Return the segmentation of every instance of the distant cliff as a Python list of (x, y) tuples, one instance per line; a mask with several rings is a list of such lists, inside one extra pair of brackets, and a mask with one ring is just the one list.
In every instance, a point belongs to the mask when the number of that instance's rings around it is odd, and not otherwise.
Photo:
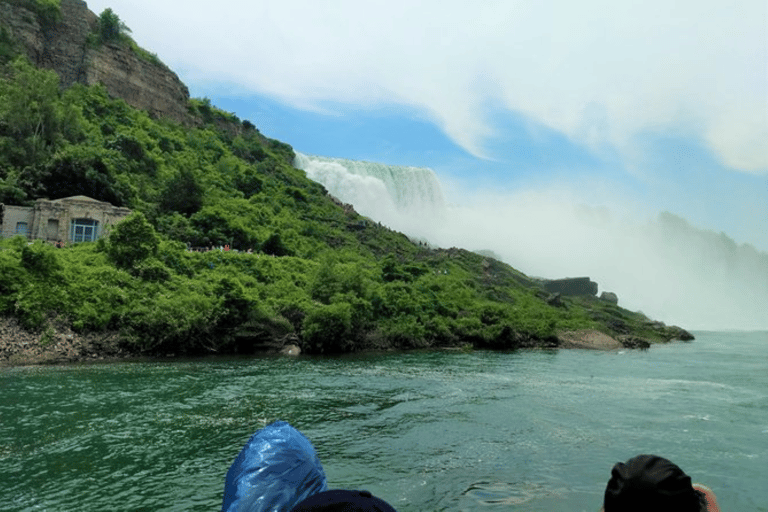
[(188, 90), (175, 73), (163, 65), (141, 57), (126, 45), (115, 43), (106, 43), (97, 47), (87, 42), (98, 22), (98, 17), (91, 11), (83, 0), (61, 0), (61, 17), (54, 22), (41, 24), (38, 16), (20, 2), (9, 2), (0, 0), (0, 26), (7, 30), (19, 45), (19, 49), (37, 66), (53, 70), (59, 74), (62, 87), (67, 87), (75, 83), (89, 85), (103, 83), (110, 95), (124, 100), (133, 107), (147, 111), (154, 117), (166, 117), (185, 124), (188, 120), (187, 107), (189, 96)]

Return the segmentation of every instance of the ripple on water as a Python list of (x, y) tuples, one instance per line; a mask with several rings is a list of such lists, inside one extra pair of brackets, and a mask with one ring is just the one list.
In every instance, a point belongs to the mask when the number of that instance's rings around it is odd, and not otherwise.
[(556, 490), (550, 489), (543, 485), (531, 482), (500, 482), (480, 481), (472, 484), (461, 495), (470, 499), (481, 505), (520, 505), (538, 499), (560, 495)]

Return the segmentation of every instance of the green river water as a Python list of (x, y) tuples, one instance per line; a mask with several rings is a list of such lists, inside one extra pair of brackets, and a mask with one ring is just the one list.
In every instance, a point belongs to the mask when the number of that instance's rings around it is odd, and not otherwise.
[(370, 354), (330, 358), (257, 357), (157, 362), (133, 362), (0, 369), (0, 511), (219, 511), (226, 471), (249, 436), (267, 422), (282, 418), (302, 430), (316, 446), (331, 487), (366, 488), (390, 502), (399, 512), (443, 510), (598, 511), (612, 464), (643, 452), (661, 454), (716, 491), (723, 512), (768, 511), (768, 333), (696, 332), (697, 341), (656, 346), (647, 351), (594, 352), (577, 350), (497, 352), (460, 352), (444, 351)]

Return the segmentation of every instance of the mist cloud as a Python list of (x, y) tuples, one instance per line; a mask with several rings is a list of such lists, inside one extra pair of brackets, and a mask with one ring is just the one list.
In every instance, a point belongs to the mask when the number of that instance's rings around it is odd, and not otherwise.
[(621, 306), (633, 310), (640, 310), (650, 317), (694, 329), (768, 329), (768, 254), (746, 244), (740, 245), (725, 235), (694, 227), (682, 218), (666, 212), (657, 215), (637, 216), (620, 207), (590, 207), (574, 197), (547, 191), (503, 194), (481, 193), (449, 209), (448, 222), (430, 238), (441, 246), (457, 245), (474, 250), (490, 249), (506, 262), (530, 275), (551, 278), (589, 276), (599, 284), (599, 291), (611, 291), (618, 294)]
[(621, 307), (645, 313), (651, 318), (693, 329), (727, 329), (768, 330), (768, 254), (745, 244), (739, 245), (726, 235), (694, 227), (682, 218), (667, 212), (652, 214), (616, 195), (601, 203), (597, 199), (604, 196), (598, 189), (591, 194), (566, 187), (508, 192), (481, 190), (469, 191), (459, 182), (431, 182), (437, 193), (412, 195), (405, 204), (397, 204), (393, 197), (413, 188), (406, 178), (410, 168), (392, 167), (389, 173), (380, 172), (384, 165), (298, 155), (297, 164), (312, 178), (324, 184), (331, 194), (354, 205), (358, 212), (412, 237), (438, 247), (460, 247), (476, 251), (489, 251), (522, 272), (535, 277), (552, 278), (588, 276), (599, 284), (599, 292), (610, 291), (618, 294)]

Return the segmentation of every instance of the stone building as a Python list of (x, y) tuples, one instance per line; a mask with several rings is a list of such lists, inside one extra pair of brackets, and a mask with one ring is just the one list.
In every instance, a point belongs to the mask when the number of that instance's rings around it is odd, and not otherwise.
[(3, 237), (22, 235), (31, 240), (39, 239), (52, 242), (73, 242), (94, 241), (107, 231), (109, 227), (131, 213), (130, 209), (119, 207), (84, 196), (74, 196), (55, 200), (38, 199), (32, 207), (26, 207), (7, 205), (0, 205), (2, 217), (1, 232)]

